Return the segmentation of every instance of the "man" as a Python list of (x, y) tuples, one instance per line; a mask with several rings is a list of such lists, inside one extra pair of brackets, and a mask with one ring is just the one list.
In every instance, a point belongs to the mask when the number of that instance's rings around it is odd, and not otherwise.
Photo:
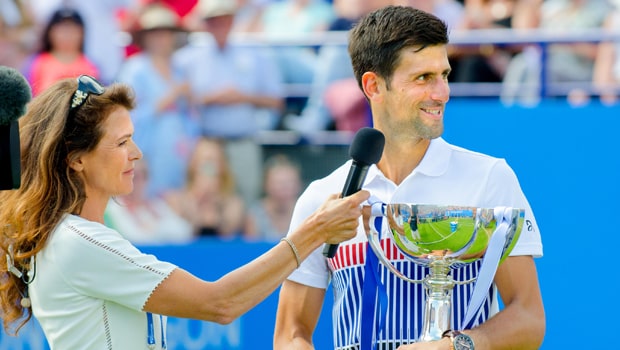
[[(533, 257), (542, 256), (542, 244), (535, 219), (514, 173), (504, 160), (466, 150), (449, 144), (442, 139), (444, 110), (449, 97), (448, 76), (451, 70), (447, 55), (448, 34), (445, 24), (435, 16), (411, 7), (389, 6), (370, 13), (355, 26), (350, 35), (349, 50), (356, 78), (370, 104), (375, 128), (383, 132), (386, 138), (384, 152), (378, 164), (370, 168), (363, 187), (375, 198), (385, 203), (453, 204), (486, 207), (506, 206), (525, 209), (526, 223), (510, 256), (499, 267), (485, 304), (469, 329), (461, 324), (470, 295), (466, 286), (456, 286), (453, 293), (453, 329), (462, 329), (477, 349), (536, 349), (541, 345), (545, 330), (544, 311)], [(327, 260), (318, 249), (282, 284), (273, 343), (276, 349), (312, 349), (312, 335), (317, 322), (327, 286), (331, 280), (335, 295), (333, 315), (335, 349), (367, 349), (371, 347), (361, 341), (369, 335), (361, 332), (362, 309), (369, 307), (361, 301), (366, 254), (374, 254), (367, 249), (366, 235), (360, 226), (357, 237), (340, 245), (335, 257)], [(385, 267), (381, 267), (382, 282), (386, 285), (388, 317), (382, 318), (380, 311), (370, 315), (382, 328), (370, 335), (376, 349), (464, 349), (449, 337), (430, 342), (417, 342), (421, 332), (421, 316), (424, 311), (424, 297), (420, 286), (402, 282), (390, 277)], [(323, 179), (313, 182), (299, 199), (291, 224), (292, 229), (318, 205), (325, 194), (342, 189), (351, 163), (347, 163)], [(407, 260), (393, 260), (409, 278), (420, 280), (429, 273), (428, 269)], [(474, 263), (453, 270), (452, 275), (458, 280), (464, 280), (462, 269), (480, 270), (480, 263)], [(496, 294), (498, 290), (505, 307), (499, 312)]]
[(202, 135), (225, 140), (225, 148), (239, 191), (246, 203), (252, 203), (259, 197), (262, 186), (262, 166), (263, 156), (261, 147), (255, 137), (258, 131), (273, 129), (277, 126), (284, 104), (284, 89), (278, 68), (272, 60), (258, 49), (234, 44), (229, 41), (237, 9), (235, 2), (227, 0), (204, 0), (197, 3), (197, 12), (201, 16), (204, 30), (209, 33), (210, 40), (204, 45), (191, 45), (180, 50), (175, 56), (175, 64), (185, 70), (185, 75), (190, 84), (193, 100), (197, 105)]

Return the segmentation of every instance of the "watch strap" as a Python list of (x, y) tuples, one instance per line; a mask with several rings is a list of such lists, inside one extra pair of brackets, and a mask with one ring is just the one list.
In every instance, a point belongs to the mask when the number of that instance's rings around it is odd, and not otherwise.
[[(456, 338), (464, 338), (466, 342), (467, 342), (471, 345), (466, 348), (473, 350), (474, 348), (474, 344), (472, 339), (468, 335), (457, 330), (447, 330), (442, 334), (442, 338), (447, 337), (451, 338), (450, 339), (450, 350), (455, 350), (456, 348)], [(461, 349), (460, 345), (458, 349)], [(459, 340), (462, 341), (463, 339)]]
[(457, 330), (452, 330), (448, 329), (442, 333), (442, 338), (447, 337), (451, 338), (451, 340), (455, 336), (459, 334), (461, 334), (463, 333)]
[(442, 338), (450, 338), (450, 350), (455, 350), (454, 347), (454, 336), (458, 335), (456, 334), (461, 334), (461, 332), (457, 330), (453, 330), (447, 329), (449, 330), (444, 331), (442, 335)]

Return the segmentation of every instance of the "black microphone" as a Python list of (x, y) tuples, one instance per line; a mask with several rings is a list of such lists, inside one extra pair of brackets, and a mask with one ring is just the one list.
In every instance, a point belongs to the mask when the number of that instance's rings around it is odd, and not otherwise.
[(0, 190), (16, 189), (20, 187), (21, 181), (20, 149), (19, 130), (17, 119), (26, 113), (26, 106), (32, 97), (30, 85), (22, 75), (16, 70), (12, 68), (4, 66), (0, 66)]
[[(354, 137), (349, 149), (349, 154), (353, 161), (346, 180), (342, 193), (343, 198), (359, 191), (362, 187), (368, 171), (369, 167), (379, 161), (382, 155), (385, 142), (385, 138), (382, 132), (374, 128), (366, 127), (359, 130)], [(323, 251), (323, 255), (329, 258), (333, 258), (338, 248), (338, 244), (325, 244)]]

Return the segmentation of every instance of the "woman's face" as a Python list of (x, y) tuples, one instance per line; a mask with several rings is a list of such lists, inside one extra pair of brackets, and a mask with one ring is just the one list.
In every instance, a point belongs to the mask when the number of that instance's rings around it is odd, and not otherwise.
[(289, 201), (297, 199), (301, 190), (301, 181), (299, 173), (297, 169), (291, 166), (276, 166), (267, 173), (265, 186), (265, 190), (269, 196), (277, 200), (290, 202)]
[(129, 111), (123, 107), (118, 107), (112, 111), (102, 125), (103, 133), (102, 138), (93, 151), (82, 155), (72, 163), (72, 168), (80, 173), (85, 183), (87, 198), (106, 201), (112, 196), (128, 194), (133, 191), (134, 162), (142, 157), (142, 153), (132, 139), (134, 130)]
[(199, 142), (194, 153), (192, 163), (192, 169), (194, 182), (192, 185), (197, 192), (203, 193), (207, 193), (217, 192), (220, 185), (220, 179), (224, 162), (224, 158), (223, 150), (219, 144), (213, 141), (202, 140), (204, 141)]
[(53, 50), (68, 51), (80, 51), (83, 40), (83, 28), (78, 24), (69, 20), (65, 20), (56, 24), (50, 29), (49, 36), (50, 41)]

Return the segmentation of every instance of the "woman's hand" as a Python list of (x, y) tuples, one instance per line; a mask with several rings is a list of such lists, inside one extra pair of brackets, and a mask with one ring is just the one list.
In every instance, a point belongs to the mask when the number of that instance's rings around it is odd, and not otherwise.
[(356, 236), (360, 217), (362, 213), (361, 204), (368, 199), (369, 195), (368, 191), (363, 190), (341, 199), (339, 194), (333, 194), (308, 218), (303, 223), (304, 226), (309, 225), (312, 231), (323, 235), (323, 242), (330, 244), (336, 244), (350, 239)]

